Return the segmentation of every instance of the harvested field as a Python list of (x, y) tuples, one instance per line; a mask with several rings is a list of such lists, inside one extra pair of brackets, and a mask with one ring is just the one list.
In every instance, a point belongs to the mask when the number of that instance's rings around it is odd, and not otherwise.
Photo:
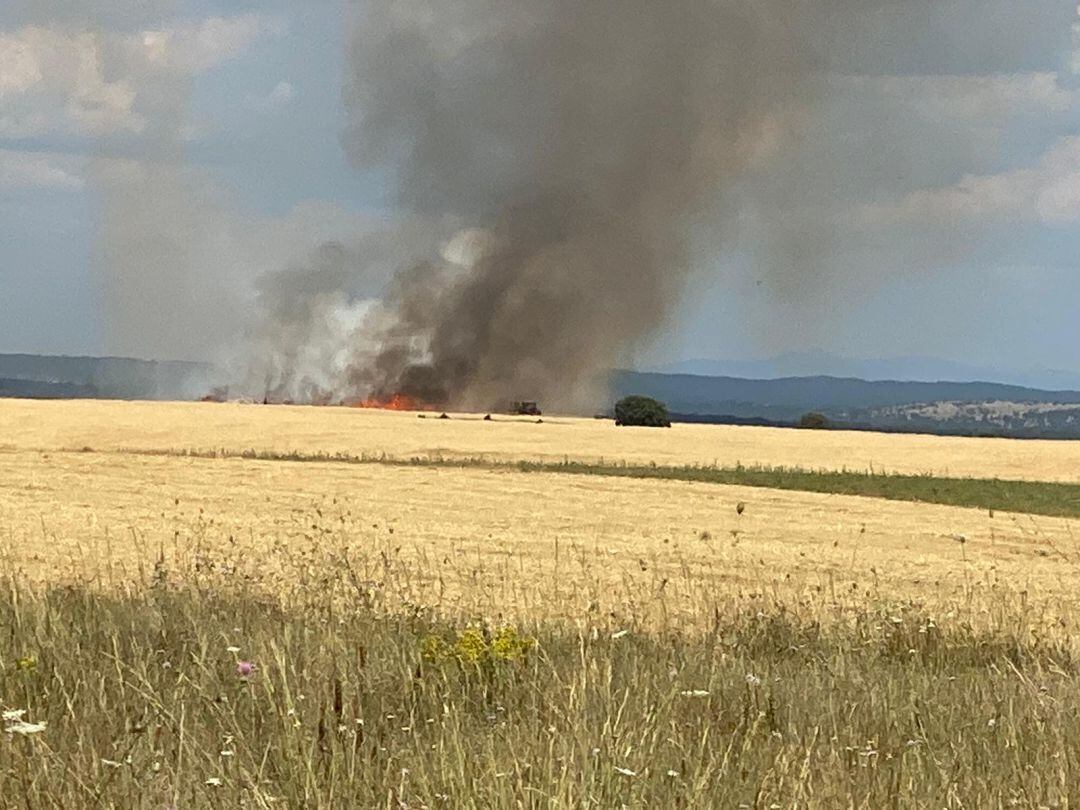
[(491, 470), (84, 453), (19, 451), (0, 453), (0, 480), (14, 483), (0, 490), (0, 518), (8, 562), (34, 582), (127, 582), (145, 575), (163, 553), (168, 570), (183, 571), (197, 558), (221, 571), (236, 571), (269, 593), (296, 582), (296, 566), (349, 557), (390, 604), (427, 604), (451, 615), (599, 621), (701, 625), (716, 603), (753, 599), (800, 606), (817, 618), (837, 605), (909, 603), (937, 613), (960, 612), (981, 626), (1004, 622), (1000, 607), (1022, 598), (1041, 627), (1070, 627), (1077, 614), (1080, 522), (875, 499), (695, 483)]
[[(799, 475), (762, 470), (754, 488), (709, 480), (678, 480), (676, 465), (753, 463), (1000, 475), (1028, 480), (1012, 501), (1040, 505), (1076, 488), (1039, 487), (1039, 477), (1075, 481), (1074, 445), (699, 427), (642, 433), (582, 419), (540, 424), (418, 419), (408, 414), (246, 406), (0, 402), (0, 711), (0, 794), (28, 807), (466, 807), (1067, 807), (1080, 802), (1076, 706), (1080, 669), (1074, 630), (1080, 618), (1080, 519), (766, 487), (771, 478), (797, 487)], [(807, 478), (806, 486), (908, 487), (915, 494), (939, 480), (826, 475)], [(997, 482), (956, 479), (957, 497), (1003, 497)], [(602, 457), (644, 464), (640, 470), (557, 463)], [(382, 463), (380, 455), (460, 460)], [(557, 462), (521, 470), (521, 458)]]
[(737, 464), (812, 469), (847, 470), (1047, 481), (1080, 482), (1080, 442), (1003, 440), (678, 424), (670, 430), (616, 428), (608, 421), (545, 417), (542, 425), (506, 417), (488, 423), (475, 416), (446, 420), (418, 419), (416, 414), (353, 409), (196, 403), (42, 402), (0, 400), (0, 449), (73, 449), (208, 450), (367, 454), (403, 458), (431, 456), (556, 461), (565, 459), (669, 465), (705, 464), (730, 467)]
[(628, 807), (724, 808), (743, 807), (1069, 807), (1076, 797), (1080, 726), (1076, 711), (1078, 662), (1052, 643), (1017, 640), (1006, 630), (986, 635), (916, 613), (862, 611), (846, 626), (825, 627), (755, 603), (719, 617), (709, 638), (688, 639), (676, 633), (590, 632), (559, 624), (447, 626), (415, 610), (384, 614), (361, 605), (331, 614), (317, 592), (283, 613), (239, 588), (154, 587), (117, 598), (73, 588), (32, 593), (4, 581), (0, 591), (0, 694), (7, 734), (0, 737), (0, 792), (19, 799), (4, 806), (159, 810), (163, 807), (415, 808)]

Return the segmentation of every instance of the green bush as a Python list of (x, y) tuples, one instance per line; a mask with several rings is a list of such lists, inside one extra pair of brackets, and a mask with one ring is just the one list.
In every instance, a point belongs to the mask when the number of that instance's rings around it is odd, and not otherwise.
[(621, 399), (615, 406), (615, 416), (616, 426), (670, 427), (671, 423), (666, 406), (662, 403), (649, 397), (633, 395)]
[(827, 418), (823, 414), (815, 412), (810, 412), (801, 416), (798, 423), (798, 428), (821, 430), (830, 428), (830, 424)]

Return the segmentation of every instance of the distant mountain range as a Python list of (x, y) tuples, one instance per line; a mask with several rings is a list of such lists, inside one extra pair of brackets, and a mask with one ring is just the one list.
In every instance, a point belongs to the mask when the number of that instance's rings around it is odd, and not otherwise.
[(125, 358), (111, 358), (51, 356), (23, 354), (0, 354), (0, 397), (56, 398), (159, 399), (192, 399), (206, 393), (213, 368), (202, 364), (173, 361), (150, 361)]
[(615, 395), (642, 394), (664, 401), (677, 420), (720, 423), (792, 425), (810, 413), (822, 414), (833, 427), (965, 435), (992, 435), (1032, 437), (1080, 438), (1080, 390), (1052, 391), (998, 383), (974, 382), (869, 381), (860, 379), (822, 376), (757, 379), (620, 371), (612, 375), (611, 386)]
[(788, 353), (761, 360), (689, 360), (642, 369), (649, 372), (768, 380), (780, 378), (826, 376), (842, 378), (855, 378), (869, 381), (960, 382), (994, 382), (1046, 390), (1080, 390), (1080, 372), (1075, 372), (1034, 367), (1025, 369), (989, 368), (931, 357), (915, 356), (880, 359), (854, 359), (817, 351), (797, 353)]
[[(808, 413), (820, 413), (833, 427), (939, 433), (1068, 438), (1080, 438), (1080, 384), (1058, 390), (997, 382), (868, 380), (849, 376), (818, 375), (757, 378), (629, 371), (612, 372), (609, 385), (615, 398), (630, 394), (644, 394), (664, 401), (677, 420), (739, 424), (793, 425)], [(0, 397), (192, 400), (209, 394), (216, 371), (209, 365), (180, 362), (159, 362), (121, 358), (66, 357), (0, 354)], [(834, 361), (838, 363), (869, 363), (863, 371), (900, 370), (913, 361)], [(789, 355), (769, 362), (772, 369), (808, 362), (808, 355)], [(681, 368), (719, 368), (712, 360), (677, 365)], [(746, 370), (764, 369), (752, 362), (736, 365)], [(924, 372), (933, 366), (917, 361)]]

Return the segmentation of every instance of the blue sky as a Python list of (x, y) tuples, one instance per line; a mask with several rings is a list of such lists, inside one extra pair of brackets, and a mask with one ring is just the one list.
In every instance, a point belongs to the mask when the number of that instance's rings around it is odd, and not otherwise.
[[(777, 125), (777, 141), (754, 170), (726, 191), (725, 209), (737, 211), (722, 224), (700, 223), (693, 278), (672, 320), (634, 358), (643, 364), (698, 357), (752, 357), (817, 348), (859, 358), (930, 354), (982, 366), (1080, 369), (1080, 47), (1075, 4), (1053, 0), (918, 3), (882, 5), (849, 41), (832, 43), (820, 101)], [(394, 209), (385, 174), (350, 167), (339, 140), (346, 121), (341, 98), (347, 32), (345, 0), (249, 2), (94, 0), (14, 0), (0, 9), (0, 350), (211, 359), (235, 334), (261, 274), (288, 268), (326, 240), (352, 241), (408, 214)], [(137, 244), (141, 231), (148, 241), (196, 238), (116, 294), (143, 265), (111, 266), (109, 238)], [(147, 172), (165, 199), (150, 201), (124, 192), (134, 170)]]

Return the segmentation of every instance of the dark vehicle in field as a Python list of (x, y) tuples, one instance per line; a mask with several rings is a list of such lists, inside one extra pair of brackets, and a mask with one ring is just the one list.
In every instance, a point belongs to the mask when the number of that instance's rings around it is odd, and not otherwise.
[(512, 403), (510, 407), (510, 413), (514, 415), (527, 416), (541, 416), (542, 414), (537, 402), (533, 401), (518, 401)]

